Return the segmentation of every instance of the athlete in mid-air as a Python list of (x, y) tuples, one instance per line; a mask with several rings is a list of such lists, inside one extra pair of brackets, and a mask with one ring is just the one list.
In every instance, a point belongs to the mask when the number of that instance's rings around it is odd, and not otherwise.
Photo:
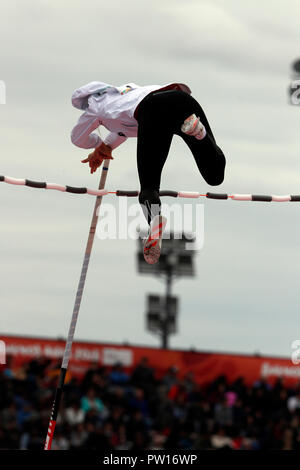
[[(144, 259), (152, 265), (158, 261), (161, 250), (162, 235), (166, 224), (166, 218), (159, 213), (161, 204), (159, 196), (161, 173), (168, 155), (173, 135), (179, 135), (190, 148), (198, 168), (205, 181), (210, 185), (220, 185), (223, 181), (226, 161), (222, 150), (218, 147), (204, 112), (200, 105), (191, 95), (191, 91), (186, 84), (174, 83), (163, 86), (159, 85), (141, 86), (131, 83), (118, 87), (112, 86), (102, 82), (92, 82), (74, 91), (72, 98), (73, 106), (84, 111), (71, 133), (71, 140), (76, 146), (87, 149), (95, 148), (82, 162), (89, 164), (91, 173), (95, 172), (105, 159), (112, 159), (112, 151), (129, 137), (137, 137), (137, 162), (140, 184), (139, 201), (150, 227), (148, 236), (144, 241)], [(93, 132), (100, 124), (110, 131), (103, 142), (98, 134)]]

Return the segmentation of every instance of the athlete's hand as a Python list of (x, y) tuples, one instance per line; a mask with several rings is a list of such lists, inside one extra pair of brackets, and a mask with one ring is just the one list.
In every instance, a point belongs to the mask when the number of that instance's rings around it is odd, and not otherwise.
[(112, 149), (109, 146), (104, 143), (103, 143), (98, 147), (91, 153), (90, 153), (86, 159), (82, 160), (82, 163), (89, 163), (90, 170), (91, 174), (95, 172), (101, 165), (104, 160), (107, 159), (113, 159), (113, 158), (111, 154)]

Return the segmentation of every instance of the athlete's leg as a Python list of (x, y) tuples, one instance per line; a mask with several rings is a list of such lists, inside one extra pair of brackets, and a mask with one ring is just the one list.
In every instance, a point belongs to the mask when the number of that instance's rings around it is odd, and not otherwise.
[(180, 130), (175, 133), (180, 135), (189, 147), (193, 155), (199, 170), (206, 182), (210, 185), (218, 185), (222, 183), (224, 179), (224, 174), (226, 163), (225, 157), (219, 146), (217, 145), (209, 124), (202, 107), (191, 96), (192, 100), (191, 106), (193, 110), (193, 114), (200, 118), (201, 123), (205, 126), (206, 134), (201, 140), (199, 140), (193, 136), (185, 134)]
[(158, 191), (154, 189), (141, 187), (139, 198), (139, 202), (141, 206), (144, 215), (150, 226), (151, 221), (155, 216), (160, 214), (161, 203)]
[[(160, 201), (159, 194), (161, 175), (164, 164), (168, 155), (174, 132), (184, 139), (191, 150), (200, 171), (206, 182), (212, 185), (219, 184), (224, 180), (225, 157), (216, 143), (208, 122), (202, 109), (195, 99), (186, 93), (172, 90), (173, 91), (155, 92), (149, 95), (140, 103), (136, 117), (139, 124), (138, 131), (137, 154), (138, 171), (141, 185), (139, 200), (141, 204), (146, 218), (150, 226), (149, 234), (144, 243), (144, 256), (146, 261), (151, 264), (157, 262), (160, 255), (162, 233), (167, 220), (160, 215)], [(184, 134), (181, 129), (183, 123), (191, 114), (197, 114), (205, 128), (207, 134), (200, 140), (191, 135)]]
[(138, 128), (137, 151), (137, 159), (138, 171), (140, 182), (140, 190), (139, 201), (142, 207), (145, 216), (149, 224), (154, 217), (160, 213), (160, 208), (161, 204), (159, 196), (160, 183), (162, 170), (168, 155), (173, 135), (171, 126), (158, 124), (160, 120), (162, 108), (160, 104), (160, 100), (155, 96), (150, 95), (140, 104), (137, 118), (139, 124)]
[[(172, 91), (155, 92), (147, 96), (140, 104), (137, 119), (139, 124), (137, 150), (138, 169), (141, 186), (140, 201), (148, 220), (159, 213), (159, 209), (155, 208), (152, 216), (149, 207), (161, 206), (158, 194), (160, 186), (161, 173), (168, 154), (172, 139), (174, 133), (180, 135), (187, 144), (192, 152), (199, 170), (206, 182), (211, 185), (220, 185), (223, 181), (226, 162), (223, 152), (217, 145), (208, 121), (202, 108), (192, 96), (184, 92), (172, 90)], [(205, 137), (199, 140), (193, 136), (182, 132), (181, 127), (184, 121), (192, 114), (197, 115), (207, 131)]]
[(137, 119), (139, 123), (138, 131), (137, 154), (138, 172), (141, 186), (139, 200), (146, 218), (149, 224), (149, 232), (144, 241), (144, 257), (147, 263), (152, 264), (156, 263), (159, 259), (161, 251), (162, 239), (162, 235), (166, 225), (167, 219), (160, 214), (161, 203), (159, 196), (160, 183), (162, 170), (169, 151), (173, 135), (172, 126), (167, 122), (162, 125), (158, 125), (165, 114), (165, 107), (158, 96), (154, 96), (150, 95), (143, 100), (139, 107)]
[[(170, 106), (170, 111), (173, 115), (175, 128), (174, 133), (181, 136), (187, 144), (192, 152), (199, 170), (206, 182), (211, 185), (218, 185), (222, 183), (224, 178), (224, 173), (226, 162), (225, 156), (220, 148), (216, 143), (213, 133), (210, 127), (209, 123), (203, 110), (199, 103), (190, 95), (186, 93), (178, 91), (175, 91), (176, 106), (174, 107)], [(193, 114), (197, 115), (204, 126), (206, 131), (205, 136), (200, 141), (192, 135), (188, 135), (182, 132), (181, 127), (185, 120)]]

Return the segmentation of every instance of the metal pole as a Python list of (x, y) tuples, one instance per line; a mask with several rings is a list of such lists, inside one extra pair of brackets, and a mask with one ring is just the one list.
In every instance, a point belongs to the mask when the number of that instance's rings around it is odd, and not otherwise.
[[(70, 357), (76, 325), (80, 308), (85, 282), (95, 234), (98, 218), (99, 208), (102, 201), (102, 196), (97, 196), (95, 203), (94, 210), (90, 227), (86, 248), (78, 286), (76, 294), (74, 307), (63, 357), (62, 362), (58, 384), (56, 391), (51, 413), (46, 440), (45, 441), (44, 450), (51, 450), (51, 446), (56, 424), (56, 420), (63, 391), (64, 383)], [(106, 159), (103, 164), (102, 172), (98, 189), (104, 189), (109, 166), (110, 159)]]
[(168, 349), (169, 327), (170, 329), (170, 318), (171, 296), (171, 286), (173, 270), (171, 265), (170, 267), (169, 265), (166, 278), (166, 292), (165, 309), (162, 327), (162, 348), (164, 349)]

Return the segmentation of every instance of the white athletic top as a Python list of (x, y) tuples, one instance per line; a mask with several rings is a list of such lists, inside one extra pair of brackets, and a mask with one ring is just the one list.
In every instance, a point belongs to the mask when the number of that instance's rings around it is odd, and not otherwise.
[(192, 92), (187, 85), (179, 83), (173, 83), (161, 86), (162, 85), (139, 86), (133, 83), (131, 83), (118, 87), (112, 86), (102, 82), (95, 82), (95, 81), (83, 86), (73, 92), (72, 97), (72, 103), (74, 107), (84, 111), (71, 133), (71, 140), (77, 146), (83, 148), (97, 148), (102, 142), (100, 136), (93, 132), (98, 126), (103, 125), (106, 129), (110, 131), (105, 139), (105, 143), (113, 149), (120, 145), (129, 137), (137, 137), (138, 123), (134, 116), (135, 109), (145, 96), (154, 90), (167, 89), (178, 89), (190, 94)]

